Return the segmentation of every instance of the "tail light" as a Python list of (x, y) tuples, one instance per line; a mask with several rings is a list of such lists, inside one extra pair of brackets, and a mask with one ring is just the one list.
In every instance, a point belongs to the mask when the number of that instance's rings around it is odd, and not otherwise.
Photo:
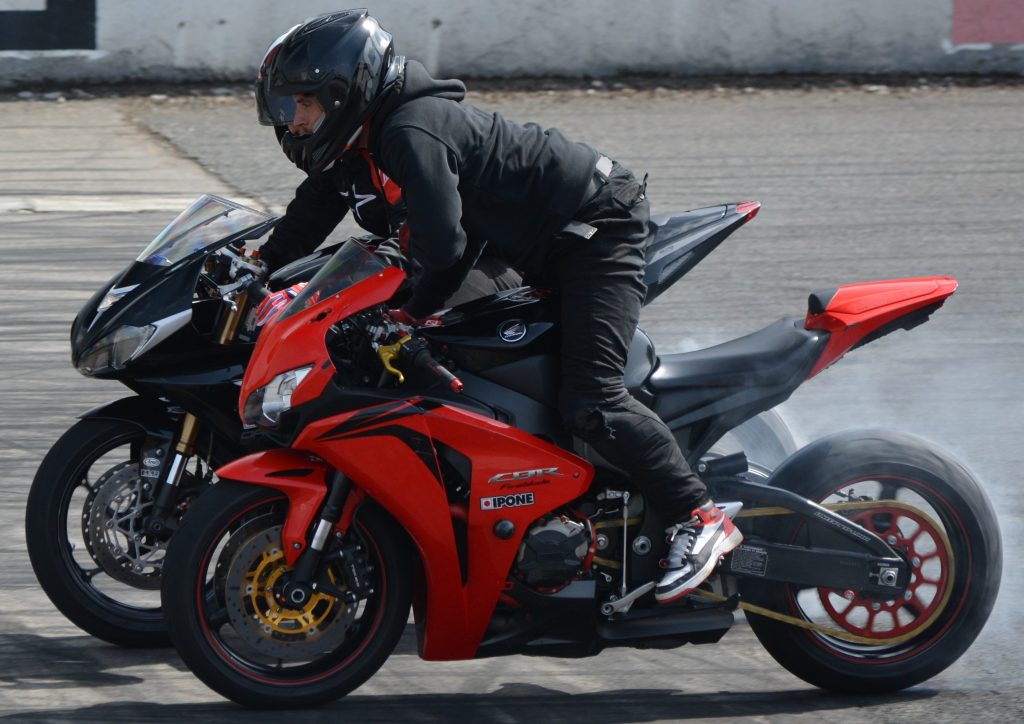
[(748, 201), (744, 202), (740, 202), (736, 204), (736, 213), (742, 215), (746, 216), (745, 221), (748, 222), (756, 216), (761, 206), (760, 202), (752, 201)]

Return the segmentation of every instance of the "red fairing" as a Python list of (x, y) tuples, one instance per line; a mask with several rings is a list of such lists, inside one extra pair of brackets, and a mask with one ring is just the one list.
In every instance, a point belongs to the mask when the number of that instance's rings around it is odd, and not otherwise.
[(812, 377), (836, 361), (859, 342), (886, 325), (912, 312), (941, 302), (954, 293), (959, 283), (952, 277), (929, 277), (864, 283), (839, 287), (823, 312), (816, 314), (809, 311), (805, 323), (807, 330), (822, 330), (830, 333), (829, 342), (808, 377)]
[(357, 284), (290, 317), (272, 322), (261, 334), (247, 368), (239, 398), (239, 412), (244, 420), (245, 403), (254, 391), (267, 384), (279, 374), (309, 365), (314, 367), (292, 394), (292, 406), (297, 406), (318, 397), (334, 373), (333, 367), (325, 364), (329, 359), (325, 341), (329, 327), (339, 319), (388, 300), (398, 289), (405, 277), (405, 273), (394, 267), (389, 267), (378, 274)]
[(285, 558), (292, 567), (306, 546), (306, 531), (323, 502), (327, 492), (326, 477), (331, 470), (323, 460), (298, 450), (286, 449), (276, 449), (242, 457), (223, 466), (216, 471), (220, 479), (235, 480), (276, 489), (284, 493), (289, 499), (289, 511), (282, 534)]
[[(526, 530), (534, 520), (582, 495), (589, 487), (594, 468), (584, 460), (521, 430), (466, 410), (417, 399), (395, 401), (317, 421), (303, 431), (294, 446), (310, 451), (345, 473), (400, 522), (420, 551), (425, 581), (424, 605), (416, 609), (417, 621), (424, 625), (420, 645), (424, 659), (445, 660), (473, 658), (481, 641)], [(444, 444), (472, 460), (471, 497), (466, 511), (456, 511), (455, 517), (464, 517), (467, 525), (468, 573), (463, 583), (452, 513), (440, 473), (434, 440)], [(515, 525), (514, 535), (504, 541), (494, 533), (494, 525), (505, 518)], [(297, 516), (290, 510), (289, 523)]]

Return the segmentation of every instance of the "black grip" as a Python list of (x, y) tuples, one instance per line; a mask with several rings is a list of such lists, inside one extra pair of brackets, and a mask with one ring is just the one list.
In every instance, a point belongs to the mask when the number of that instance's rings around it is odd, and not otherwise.
[(269, 296), (272, 294), (271, 290), (267, 287), (259, 280), (253, 280), (246, 288), (249, 300), (253, 306), (257, 306)]
[(463, 391), (464, 385), (452, 372), (435, 360), (428, 349), (424, 345), (417, 348), (413, 353), (412, 359), (413, 367), (417, 369), (425, 369), (429, 371), (446, 384), (453, 392), (460, 393)]

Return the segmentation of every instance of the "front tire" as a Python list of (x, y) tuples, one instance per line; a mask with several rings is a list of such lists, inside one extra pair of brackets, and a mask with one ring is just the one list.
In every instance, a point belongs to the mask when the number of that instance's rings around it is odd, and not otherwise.
[(65, 432), (45, 456), (32, 483), (26, 507), (25, 525), (27, 546), (33, 570), (43, 590), (64, 616), (87, 633), (117, 645), (128, 647), (156, 647), (170, 644), (159, 604), (159, 578), (163, 555), (162, 545), (136, 537), (147, 507), (152, 501), (152, 490), (142, 490), (147, 483), (138, 477), (139, 452), (145, 441), (145, 430), (129, 422), (105, 419), (82, 419)]
[[(856, 432), (831, 435), (798, 452), (778, 469), (769, 482), (815, 501), (855, 503), (846, 516), (885, 539), (911, 562), (913, 574), (905, 596), (889, 601), (869, 600), (852, 591), (835, 591), (745, 579), (741, 589), (745, 599), (777, 612), (846, 633), (857, 641), (803, 628), (748, 612), (749, 625), (770, 654), (791, 673), (818, 687), (848, 693), (877, 693), (910, 687), (940, 673), (964, 653), (981, 631), (994, 605), (1001, 574), (1001, 542), (996, 517), (979, 483), (964, 466), (939, 448), (907, 434)], [(807, 527), (794, 516), (779, 516), (762, 533), (775, 542), (797, 544), (806, 543)]]
[[(352, 605), (326, 592), (316, 593), (301, 611), (280, 606), (273, 596), (274, 586), (290, 573), (281, 549), (281, 530), (287, 511), (287, 499), (277, 491), (222, 480), (195, 505), (171, 545), (164, 573), (162, 598), (172, 639), (186, 665), (211, 689), (247, 707), (292, 708), (318, 706), (341, 697), (367, 680), (389, 657), (405, 628), (412, 597), (412, 554), (404, 532), (383, 510), (369, 503), (360, 508), (343, 544), (365, 552), (364, 567), (373, 591)], [(344, 588), (344, 571), (325, 554), (328, 575), (336, 588)]]

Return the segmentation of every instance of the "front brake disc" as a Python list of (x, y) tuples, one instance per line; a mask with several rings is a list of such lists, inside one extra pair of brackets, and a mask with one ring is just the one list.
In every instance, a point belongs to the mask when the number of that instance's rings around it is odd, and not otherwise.
[(153, 505), (152, 487), (147, 485), (139, 475), (137, 462), (127, 461), (114, 466), (100, 477), (85, 502), (82, 521), (82, 530), (88, 552), (100, 567), (113, 579), (136, 588), (158, 591), (167, 542), (154, 539), (145, 532), (145, 520)]
[[(275, 598), (275, 588), (291, 570), (286, 561), (281, 546), (282, 524), (257, 531), (237, 549), (232, 549), (222, 592), (229, 619), (235, 632), (257, 651), (270, 657), (290, 662), (307, 661), (335, 648), (343, 642), (356, 613), (358, 604), (351, 605), (328, 594), (315, 592), (301, 609), (283, 607)], [(329, 570), (329, 579), (336, 584), (336, 576)]]

